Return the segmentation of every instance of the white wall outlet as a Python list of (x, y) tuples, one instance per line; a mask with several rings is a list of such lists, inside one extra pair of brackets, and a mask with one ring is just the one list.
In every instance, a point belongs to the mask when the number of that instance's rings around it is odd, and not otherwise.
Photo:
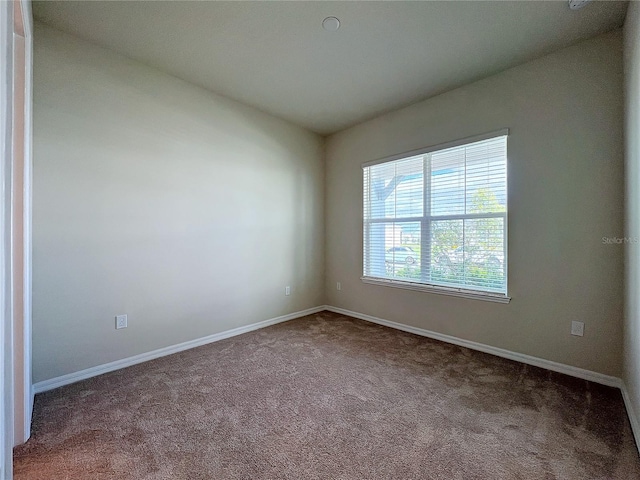
[(286, 286), (285, 289), (285, 295), (288, 296), (290, 295), (291, 291), (290, 286)]
[(114, 318), (116, 318), (116, 324), (115, 328), (118, 329), (127, 328), (128, 324), (128, 319), (126, 314), (122, 314), (124, 315), (118, 315)]
[(572, 321), (571, 328), (571, 334), (577, 336), (583, 336), (584, 334), (584, 323), (582, 322), (576, 321)]
[(341, 289), (341, 282), (337, 282), (336, 287), (336, 288), (339, 292)]

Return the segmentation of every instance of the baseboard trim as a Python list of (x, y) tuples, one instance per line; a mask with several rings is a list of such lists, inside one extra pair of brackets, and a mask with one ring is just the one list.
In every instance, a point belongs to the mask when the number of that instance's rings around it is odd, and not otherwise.
[(640, 451), (640, 423), (634, 409), (625, 383), (622, 381), (621, 389), (622, 395), (626, 409), (629, 419), (632, 431), (638, 450)]
[(32, 389), (35, 395), (40, 393), (103, 374), (176, 353), (239, 335), (304, 316), (313, 314), (325, 310), (325, 306), (320, 306), (269, 319), (263, 321), (214, 334), (178, 344), (166, 347), (94, 367), (35, 383)]
[(494, 355), (526, 364), (546, 369), (608, 386), (622, 388), (622, 382), (619, 378), (572, 366), (495, 347), (424, 329), (403, 324), (345, 309), (327, 305), (326, 310), (364, 320), (370, 322), (411, 333)]
[[(266, 327), (325, 310), (357, 318), (362, 320), (453, 344), (564, 374), (605, 385), (620, 388), (625, 399), (625, 403), (629, 410), (628, 394), (619, 378), (580, 368), (487, 345), (432, 331), (395, 322), (365, 314), (329, 305), (323, 305), (281, 316), (174, 345), (130, 357), (47, 380), (33, 384), (33, 395), (99, 375), (200, 346)], [(640, 425), (629, 409), (633, 430), (640, 432)]]
[(35, 391), (33, 385), (31, 385), (30, 392), (30, 401), (29, 405), (28, 416), (25, 421), (26, 427), (26, 442), (31, 436), (31, 429), (33, 416), (33, 412), (35, 400)]

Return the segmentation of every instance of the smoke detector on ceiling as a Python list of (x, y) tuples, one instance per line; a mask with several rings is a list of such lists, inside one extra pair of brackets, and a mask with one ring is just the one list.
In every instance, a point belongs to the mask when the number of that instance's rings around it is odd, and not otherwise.
[(592, 0), (570, 0), (569, 3), (569, 8), (572, 10), (577, 10), (583, 7)]
[(338, 30), (340, 26), (340, 22), (338, 18), (331, 16), (325, 18), (322, 23), (323, 28), (327, 31), (336, 31)]

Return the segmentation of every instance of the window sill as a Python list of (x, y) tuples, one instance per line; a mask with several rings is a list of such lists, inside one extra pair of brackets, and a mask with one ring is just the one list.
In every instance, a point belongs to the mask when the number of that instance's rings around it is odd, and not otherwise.
[(371, 277), (361, 277), (363, 283), (411, 290), (446, 295), (465, 298), (493, 302), (506, 304), (510, 302), (511, 298), (505, 295), (497, 293), (482, 292), (462, 289), (453, 287), (436, 286), (396, 280)]

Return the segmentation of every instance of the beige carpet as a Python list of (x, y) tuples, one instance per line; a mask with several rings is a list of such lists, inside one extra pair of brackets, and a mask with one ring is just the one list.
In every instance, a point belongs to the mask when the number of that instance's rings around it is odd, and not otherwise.
[(36, 396), (32, 439), (15, 451), (15, 479), (25, 479), (332, 479), (640, 479), (640, 463), (619, 391), (528, 366), (331, 313), (324, 312), (104, 375)]

